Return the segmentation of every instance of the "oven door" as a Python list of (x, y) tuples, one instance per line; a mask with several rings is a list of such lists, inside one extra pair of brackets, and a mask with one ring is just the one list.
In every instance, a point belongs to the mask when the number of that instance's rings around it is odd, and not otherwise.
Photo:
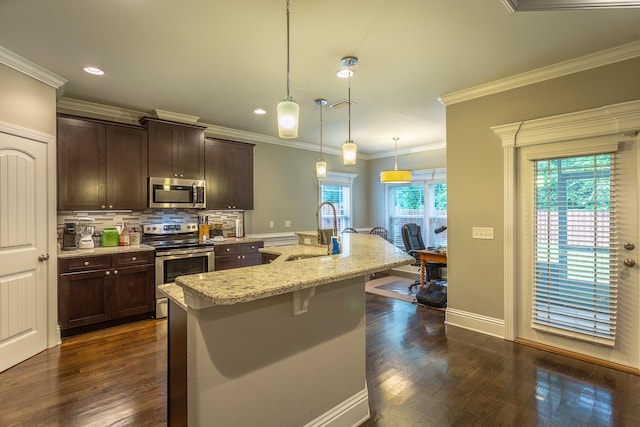
[(175, 282), (175, 279), (179, 276), (214, 271), (214, 254), (213, 250), (206, 250), (197, 252), (175, 251), (171, 251), (164, 254), (160, 252), (156, 254), (155, 264), (156, 274), (156, 318), (166, 317), (168, 309), (166, 297), (160, 297), (157, 289), (158, 285)]

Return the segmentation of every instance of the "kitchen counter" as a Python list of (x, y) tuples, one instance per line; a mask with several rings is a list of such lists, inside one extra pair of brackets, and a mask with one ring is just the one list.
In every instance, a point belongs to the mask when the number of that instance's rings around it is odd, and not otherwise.
[(72, 258), (103, 255), (123, 253), (145, 251), (155, 251), (154, 247), (142, 244), (140, 245), (121, 246), (105, 247), (99, 247), (88, 249), (80, 249), (68, 251), (59, 250), (57, 255), (59, 259), (64, 258)]
[(176, 277), (176, 284), (161, 285), (160, 289), (169, 296), (169, 361), (184, 361), (182, 369), (169, 368), (175, 374), (169, 382), (168, 403), (170, 419), (177, 424), (193, 426), (226, 425), (275, 425), (279, 426), (328, 425), (335, 427), (360, 425), (370, 417), (366, 379), (366, 335), (365, 284), (372, 273), (412, 263), (415, 259), (379, 236), (350, 234), (343, 236), (341, 255), (326, 255), (326, 247), (301, 245), (267, 247), (260, 251), (280, 256), (270, 264)]
[[(176, 284), (184, 288), (185, 300), (190, 307), (198, 309), (216, 305), (233, 305), (327, 284), (337, 281), (371, 274), (415, 262), (415, 259), (379, 236), (349, 233), (342, 236), (342, 253), (338, 255), (326, 255), (327, 249), (323, 246), (292, 245), (263, 248), (262, 252), (281, 255), (271, 264), (183, 276), (176, 278)], [(287, 262), (287, 259), (299, 255), (317, 255), (307, 258)]]

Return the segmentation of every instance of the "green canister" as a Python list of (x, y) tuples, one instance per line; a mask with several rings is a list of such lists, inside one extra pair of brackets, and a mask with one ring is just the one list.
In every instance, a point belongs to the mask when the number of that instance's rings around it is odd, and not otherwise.
[(118, 246), (119, 240), (119, 234), (116, 228), (110, 227), (112, 228), (103, 228), (101, 236), (101, 246), (106, 247)]

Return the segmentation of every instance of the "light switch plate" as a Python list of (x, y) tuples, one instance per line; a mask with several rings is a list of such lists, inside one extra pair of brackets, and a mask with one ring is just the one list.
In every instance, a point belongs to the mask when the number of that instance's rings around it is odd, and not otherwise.
[(472, 227), (472, 238), (475, 239), (486, 239), (490, 240), (494, 239), (494, 228), (492, 227)]

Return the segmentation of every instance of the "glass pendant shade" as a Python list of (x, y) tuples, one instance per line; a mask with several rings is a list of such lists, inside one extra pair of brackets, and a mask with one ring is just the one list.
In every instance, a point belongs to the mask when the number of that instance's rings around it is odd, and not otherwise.
[(278, 133), (280, 138), (287, 138), (285, 139), (297, 138), (298, 134), (299, 112), (299, 105), (289, 97), (278, 104), (277, 109)]
[(380, 179), (381, 183), (411, 183), (412, 179), (412, 171), (408, 170), (388, 170), (380, 172)]
[(342, 148), (343, 152), (343, 165), (355, 165), (357, 157), (357, 145), (352, 141), (348, 141), (344, 143)]
[(316, 162), (316, 174), (317, 178), (326, 178), (327, 174), (327, 163), (322, 159), (321, 159)]

